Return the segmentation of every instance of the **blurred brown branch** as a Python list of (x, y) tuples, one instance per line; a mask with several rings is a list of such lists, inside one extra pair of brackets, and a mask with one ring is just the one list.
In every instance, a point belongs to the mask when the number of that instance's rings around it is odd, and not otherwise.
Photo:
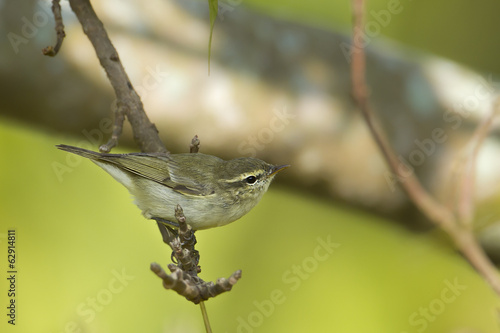
[(55, 46), (49, 46), (43, 49), (42, 53), (47, 56), (56, 56), (59, 51), (62, 45), (64, 39), (66, 35), (65, 34), (62, 16), (61, 11), (60, 0), (53, 0), (51, 9), (54, 15), (55, 23), (56, 23), (55, 27), (56, 33), (57, 38)]
[(483, 141), (489, 131), (494, 117), (497, 113), (496, 109), (500, 108), (500, 102), (496, 103), (492, 113), (476, 131), (471, 140), (472, 152), (464, 159), (461, 176), (456, 180), (459, 184), (459, 198), (452, 209), (441, 204), (424, 189), (414, 172), (407, 173), (405, 166), (396, 156), (376, 121), (368, 98), (365, 69), (366, 67), (365, 54), (362, 35), (363, 29), (364, 0), (352, 0), (353, 14), (353, 32), (351, 56), (351, 67), (352, 87), (354, 98), (369, 129), (384, 157), (389, 167), (413, 203), (434, 223), (448, 233), (458, 248), (474, 267), (488, 282), (496, 293), (500, 295), (500, 279), (496, 269), (477, 242), (471, 227), (474, 211), (473, 193), (475, 165), (478, 152)]
[(473, 222), (475, 208), (474, 199), (474, 191), (477, 157), (484, 141), (490, 131), (494, 119), (497, 115), (500, 108), (500, 98), (498, 98), (492, 107), (492, 111), (476, 129), (470, 141), (469, 146), (471, 147), (466, 147), (463, 158), (461, 162), (461, 174), (457, 175), (459, 185), (458, 194), (459, 196), (458, 201), (455, 205), (459, 222), (465, 227), (471, 227)]

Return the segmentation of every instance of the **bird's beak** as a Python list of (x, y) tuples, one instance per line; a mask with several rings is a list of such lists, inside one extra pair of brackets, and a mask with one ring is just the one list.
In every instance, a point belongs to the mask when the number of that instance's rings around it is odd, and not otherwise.
[(291, 166), (289, 165), (281, 165), (279, 166), (273, 166), (271, 169), (268, 177), (270, 177), (274, 175), (280, 171), (281, 171)]

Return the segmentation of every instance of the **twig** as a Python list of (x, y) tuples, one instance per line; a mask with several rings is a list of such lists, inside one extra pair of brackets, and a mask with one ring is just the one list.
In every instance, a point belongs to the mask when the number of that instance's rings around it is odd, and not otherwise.
[(43, 55), (49, 56), (53, 57), (57, 55), (62, 45), (64, 39), (66, 35), (65, 34), (62, 16), (61, 11), (60, 0), (53, 0), (51, 9), (53, 13), (56, 25), (55, 26), (56, 34), (57, 38), (55, 46), (48, 46), (42, 50)]
[(179, 224), (179, 232), (178, 230), (180, 245), (181, 245), (182, 253), (180, 251), (178, 256), (179, 262), (179, 266), (182, 270), (187, 272), (194, 277), (202, 271), (198, 264), (200, 259), (199, 252), (195, 248), (197, 241), (194, 233), (195, 233), (189, 225), (187, 225), (185, 215), (184, 217), (183, 211), (180, 205), (177, 205), (175, 212), (175, 216)]
[(125, 111), (122, 103), (117, 101), (116, 109), (114, 113), (115, 117), (114, 121), (112, 134), (110, 138), (107, 143), (100, 146), (98, 150), (102, 153), (108, 153), (118, 144), (118, 140), (122, 132), (125, 118)]
[(208, 316), (204, 300), (200, 302), (200, 307), (202, 314), (206, 331), (208, 333), (212, 333), (212, 332)]
[(192, 140), (190, 146), (190, 153), (197, 153), (199, 150), (200, 145), (200, 141), (197, 135), (195, 135)]
[(180, 295), (185, 297), (188, 300), (196, 304), (204, 300), (215, 297), (223, 292), (230, 291), (241, 277), (241, 270), (239, 270), (234, 273), (227, 279), (222, 278), (218, 279), (216, 283), (210, 282), (203, 282), (203, 284), (195, 284), (190, 280), (189, 275), (185, 274), (182, 270), (173, 264), (169, 264), (168, 267), (172, 274), (168, 274), (156, 263), (151, 263), (151, 270), (159, 277), (163, 280), (163, 285), (165, 289), (171, 289), (175, 291)]
[(401, 185), (413, 203), (434, 223), (448, 233), (461, 253), (468, 259), (471, 264), (486, 280), (495, 292), (500, 295), (500, 279), (496, 269), (477, 242), (469, 226), (472, 222), (473, 208), (472, 193), (474, 166), (480, 146), (489, 129), (492, 119), (487, 119), (483, 125), (476, 131), (474, 150), (472, 155), (466, 163), (469, 167), (464, 172), (461, 181), (458, 205), (466, 204), (466, 207), (456, 208), (460, 219), (467, 223), (459, 223), (457, 218), (450, 209), (440, 203), (425, 190), (413, 172), (409, 174), (402, 171), (406, 168), (397, 158), (395, 154), (374, 118), (373, 113), (368, 101), (365, 73), (365, 55), (360, 34), (363, 32), (363, 22), (364, 0), (352, 0), (353, 12), (353, 44), (351, 68), (353, 95), (375, 141), (382, 153), (389, 167), (399, 180)]
[(385, 158), (390, 168), (400, 181), (402, 187), (410, 198), (433, 222), (441, 226), (445, 229), (451, 228), (453, 223), (454, 218), (449, 210), (434, 200), (422, 186), (412, 171), (410, 174), (404, 172), (405, 166), (396, 156), (376, 121), (374, 118), (372, 109), (368, 102), (368, 97), (365, 76), (365, 54), (361, 36), (358, 35), (363, 32), (363, 12), (364, 4), (363, 0), (353, 0), (354, 22), (354, 36), (353, 40), (354, 48), (351, 65), (352, 75), (353, 95), (366, 122), (372, 135)]
[(497, 269), (491, 262), (482, 248), (478, 243), (470, 228), (454, 228), (450, 234), (451, 237), (460, 251), (475, 269), (475, 270), (481, 274), (495, 292), (500, 296), (500, 281)]
[(169, 264), (168, 267), (172, 274), (168, 274), (156, 263), (151, 263), (151, 269), (156, 275), (162, 279), (164, 288), (173, 290), (193, 303), (198, 304), (202, 301), (207, 300), (232, 289), (233, 285), (241, 278), (241, 270), (236, 271), (229, 279), (219, 278), (216, 283), (203, 281), (198, 275), (202, 269), (198, 266), (199, 258), (198, 251), (195, 250), (196, 239), (194, 237), (194, 231), (186, 224), (186, 220), (181, 208), (178, 204), (175, 215), (180, 228), (177, 236), (174, 232), (165, 232), (169, 230), (163, 225), (158, 224), (162, 233), (164, 242), (168, 242), (173, 251), (172, 255), (175, 259), (177, 265)]
[(465, 156), (459, 177), (458, 201), (456, 205), (458, 221), (464, 226), (471, 228), (473, 221), (475, 206), (473, 200), (477, 159), (480, 150), (485, 139), (490, 131), (493, 121), (500, 111), (500, 97), (497, 97), (492, 110), (488, 116), (476, 129), (471, 139), (469, 145), (465, 150)]
[[(168, 152), (160, 138), (157, 130), (154, 124), (150, 122), (144, 110), (142, 102), (139, 96), (134, 89), (123, 67), (116, 50), (112, 44), (102, 23), (97, 16), (88, 0), (69, 0), (70, 5), (81, 24), (85, 33), (91, 42), (95, 50), (101, 65), (104, 69), (113, 88), (118, 102), (120, 106), (117, 110), (123, 108), (123, 112), (126, 116), (132, 127), (135, 142), (143, 152)], [(114, 119), (119, 119), (119, 114)]]

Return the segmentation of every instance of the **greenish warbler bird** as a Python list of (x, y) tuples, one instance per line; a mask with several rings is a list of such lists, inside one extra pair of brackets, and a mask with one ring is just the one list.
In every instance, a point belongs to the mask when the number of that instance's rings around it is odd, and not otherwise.
[(135, 198), (135, 203), (141, 210), (145, 217), (177, 227), (175, 216), (175, 207), (179, 204), (183, 209), (187, 224), (195, 230), (206, 229), (225, 225), (238, 219), (250, 211), (260, 200), (277, 173), (290, 165), (275, 166), (255, 158), (239, 158), (226, 161), (215, 156), (198, 153), (172, 154), (139, 153), (119, 154), (100, 153), (68, 145), (56, 145), (59, 149), (88, 158), (107, 172), (128, 189)]

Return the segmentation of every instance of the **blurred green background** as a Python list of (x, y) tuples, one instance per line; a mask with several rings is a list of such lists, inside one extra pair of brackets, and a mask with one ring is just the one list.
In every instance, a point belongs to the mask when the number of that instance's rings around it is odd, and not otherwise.
[[(366, 2), (365, 22), (376, 20), (373, 14), (387, 9), (390, 4), (398, 9), (399, 13), (391, 15), (387, 25), (380, 28), (381, 35), (401, 42), (409, 46), (451, 59), (483, 72), (500, 74), (500, 66), (498, 59), (500, 48), (499, 44), (495, 42), (495, 33), (500, 27), (497, 16), (500, 9), (500, 2), (493, 0), (486, 0), (479, 3), (465, 0), (445, 0), (439, 1), (425, 0), (421, 1), (405, 0), (374, 0)], [(275, 16), (304, 22), (329, 29), (351, 33), (351, 1), (292, 1), (280, 0), (276, 1), (250, 0), (242, 3)]]
[[(260, 204), (241, 220), (227, 226), (198, 233), (198, 249), (201, 254), (202, 278), (213, 281), (242, 268), (244, 275), (232, 291), (206, 303), (214, 332), (462, 332), (499, 332), (498, 313), (499, 299), (461, 256), (454, 251), (446, 236), (439, 232), (415, 233), (394, 221), (334, 201), (330, 198), (297, 190), (290, 181), (284, 184), (278, 178)], [(18, 258), (18, 314), (16, 327), (7, 324), (5, 314), (0, 322), (1, 332), (203, 332), (203, 325), (199, 308), (162, 287), (161, 282), (149, 269), (150, 262), (157, 262), (165, 268), (170, 261), (170, 250), (163, 243), (155, 224), (143, 218), (125, 189), (104, 172), (87, 160), (71, 157), (53, 147), (60, 143), (79, 145), (81, 138), (38, 127), (27, 119), (20, 121), (2, 115), (0, 119), (0, 236), (2, 257), (6, 257), (6, 232), (12, 228), (16, 229)], [(500, 23), (495, 16), (500, 10), (500, 3), (493, 1), (475, 3), (468, 1), (401, 1), (403, 9), (381, 33), (417, 48), (450, 58), (487, 73), (500, 73), (498, 46), (494, 42)], [(240, 4), (279, 18), (348, 33), (350, 21), (350, 2), (302, 1), (245, 1)], [(21, 91), (17, 96), (3, 95), (9, 108), (18, 100), (30, 98), (37, 92)], [(6, 278), (0, 280), (0, 303), (6, 313)], [(387, 7), (387, 1), (370, 1), (368, 9), (378, 11)], [(5, 76), (32, 74), (10, 72), (5, 57), (2, 66)], [(20, 53), (15, 60), (28, 63), (33, 54)], [(67, 98), (69, 123), (79, 121), (71, 118), (71, 98)], [(6, 274), (6, 260), (2, 259), (2, 274)], [(494, 213), (494, 203), (485, 214)], [(53, 37), (48, 29), (48, 41)]]
[[(395, 224), (365, 213), (342, 207), (327, 200), (304, 195), (274, 183), (271, 190), (254, 210), (237, 222), (224, 227), (198, 232), (198, 248), (201, 254), (202, 278), (213, 281), (220, 277), (227, 277), (237, 269), (243, 269), (243, 276), (232, 291), (206, 302), (214, 332), (419, 332), (464, 332), (465, 327), (474, 332), (497, 332), (496, 310), (500, 303), (488, 286), (450, 246), (440, 234), (416, 235)], [(74, 144), (67, 138), (39, 133), (34, 129), (4, 120), (0, 128), (0, 147), (5, 156), (16, 157), (1, 161), (2, 237), (8, 229), (15, 228), (17, 239), (18, 315), (16, 328), (7, 326), (5, 316), (0, 327), (16, 332), (203, 332), (203, 325), (199, 308), (172, 292), (164, 290), (160, 279), (149, 270), (150, 262), (159, 262), (165, 269), (170, 260), (170, 249), (163, 244), (155, 223), (144, 219), (124, 188), (92, 163), (57, 150), (52, 146), (61, 142)], [(1, 279), (0, 290), (7, 290), (6, 279)]]

